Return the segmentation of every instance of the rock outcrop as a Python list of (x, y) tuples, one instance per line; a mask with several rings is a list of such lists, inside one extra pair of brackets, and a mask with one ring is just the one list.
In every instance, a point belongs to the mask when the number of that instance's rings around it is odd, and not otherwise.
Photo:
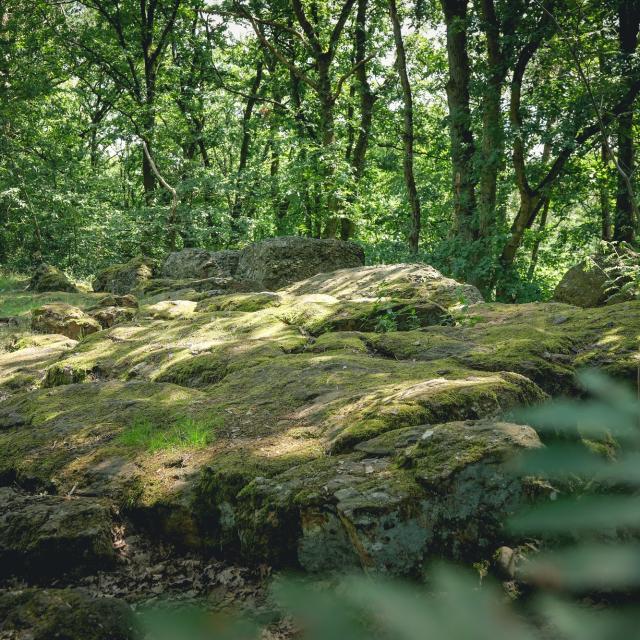
[(227, 250), (215, 252), (197, 248), (188, 248), (169, 254), (162, 266), (160, 274), (163, 278), (178, 279), (203, 279), (215, 277), (225, 278), (234, 276), (238, 267), (239, 255), (238, 251)]
[(135, 257), (126, 263), (113, 265), (99, 272), (93, 282), (93, 289), (97, 292), (106, 292), (119, 295), (123, 295), (128, 294), (135, 290), (152, 278), (153, 272), (153, 261), (142, 257)]
[(253, 283), (258, 290), (275, 290), (316, 274), (329, 272), (348, 267), (361, 267), (364, 263), (364, 253), (361, 247), (353, 243), (329, 239), (318, 239), (299, 237), (279, 237), (252, 244), (244, 248), (240, 253), (238, 265), (235, 275), (237, 279)]
[(44, 263), (37, 267), (32, 276), (29, 285), (29, 290), (36, 292), (50, 292), (54, 291), (67, 292), (78, 292), (77, 288), (62, 271), (51, 265)]
[(115, 553), (113, 547), (111, 510), (106, 502), (84, 498), (27, 494), (8, 487), (0, 487), (0, 579), (13, 574), (25, 575), (38, 580), (45, 578), (59, 577), (68, 572), (83, 572), (107, 566), (115, 560)]
[(228, 558), (319, 571), (339, 567), (362, 567), (371, 571), (418, 575), (433, 556), (480, 560), (502, 545), (518, 545), (503, 527), (504, 518), (530, 500), (545, 500), (550, 487), (506, 473), (502, 462), (541, 445), (532, 428), (513, 422), (512, 409), (544, 402), (551, 395), (577, 393), (576, 370), (595, 365), (619, 379), (635, 381), (639, 362), (640, 301), (586, 309), (558, 303), (511, 305), (484, 302), (475, 288), (452, 281), (426, 265), (391, 265), (343, 269), (312, 277), (277, 291), (215, 293), (205, 285), (188, 301), (165, 279), (166, 299), (144, 298), (136, 317), (88, 337), (74, 347), (56, 355), (44, 366), (44, 379), (0, 402), (0, 476), (19, 487), (71, 495), (81, 504), (115, 504), (125, 519), (183, 547), (221, 551)]
[(78, 340), (97, 331), (102, 328), (99, 322), (85, 313), (80, 309), (72, 305), (61, 303), (51, 303), (32, 310), (31, 328), (36, 332), (48, 334), (59, 334), (75, 340)]

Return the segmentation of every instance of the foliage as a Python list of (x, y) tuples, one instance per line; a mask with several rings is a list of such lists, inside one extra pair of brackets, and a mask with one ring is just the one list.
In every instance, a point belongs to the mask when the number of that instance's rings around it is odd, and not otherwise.
[[(423, 260), (455, 277), (478, 283), (487, 295), (513, 300), (547, 299), (566, 268), (590, 253), (598, 242), (605, 214), (613, 219), (617, 177), (611, 165), (593, 145), (598, 129), (594, 124), (594, 99), (607, 119), (625, 91), (625, 68), (618, 55), (616, 4), (587, 2), (581, 10), (555, 2), (553, 16), (562, 31), (538, 29), (546, 18), (539, 2), (527, 12), (513, 12), (512, 3), (494, 3), (499, 25), (512, 25), (513, 33), (499, 33), (505, 68), (511, 73), (519, 54), (533, 46), (521, 91), (521, 126), (509, 121), (510, 88), (506, 76), (502, 88), (501, 138), (488, 160), (485, 149), (487, 85), (493, 70), (485, 48), (489, 31), (477, 5), (468, 2), (467, 38), (470, 69), (470, 128), (476, 142), (470, 178), (477, 183), (488, 162), (497, 162), (495, 218), (485, 230), (475, 214), (468, 230), (458, 225), (449, 128), (453, 121), (445, 89), (449, 72), (442, 2), (400, 3), (399, 13), (406, 27), (407, 66), (412, 88), (415, 141), (414, 171), (422, 210), (420, 249), (413, 254), (406, 243), (411, 224), (403, 175), (403, 110), (387, 4), (373, 0), (342, 3), (332, 0), (300, 5), (309, 15), (321, 47), (328, 47), (340, 10), (346, 8), (345, 27), (331, 46), (328, 82), (333, 95), (324, 96), (316, 54), (290, 5), (264, 1), (218, 6), (202, 0), (125, 0), (117, 5), (101, 0), (54, 3), (43, 0), (7, 0), (0, 11), (0, 221), (0, 265), (25, 272), (42, 259), (77, 276), (88, 277), (104, 266), (141, 254), (162, 258), (170, 249), (196, 245), (218, 250), (278, 234), (336, 234), (355, 238), (365, 246), (368, 263)], [(526, 226), (512, 265), (501, 255), (522, 202), (511, 157), (514, 144), (522, 137), (527, 158), (526, 175), (532, 189), (560, 157), (565, 164), (550, 184), (548, 212)], [(158, 171), (178, 193), (177, 209), (144, 158), (141, 140), (146, 140)], [(587, 92), (576, 71), (571, 52), (577, 49), (590, 84)], [(365, 12), (364, 45), (358, 45), (357, 11), (361, 3)], [(609, 145), (616, 154), (615, 122), (609, 122)], [(592, 136), (576, 143), (576, 134), (591, 127)], [(368, 98), (373, 104), (369, 126), (365, 117)], [(364, 164), (358, 164), (356, 148), (364, 148)], [(336, 210), (342, 227), (330, 229)], [(366, 56), (354, 65), (354, 55)]]

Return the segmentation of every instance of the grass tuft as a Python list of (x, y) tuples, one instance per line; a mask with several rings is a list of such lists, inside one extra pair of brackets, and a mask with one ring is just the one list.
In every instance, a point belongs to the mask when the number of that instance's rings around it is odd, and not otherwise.
[(168, 428), (159, 427), (148, 419), (138, 420), (128, 427), (119, 437), (119, 442), (126, 446), (145, 449), (151, 453), (171, 449), (199, 449), (207, 446), (214, 441), (218, 424), (214, 421), (209, 420), (205, 421), (192, 418), (182, 418)]

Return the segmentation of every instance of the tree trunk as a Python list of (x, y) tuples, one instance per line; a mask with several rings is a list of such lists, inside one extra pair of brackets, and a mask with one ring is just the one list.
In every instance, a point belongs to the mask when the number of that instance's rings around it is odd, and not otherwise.
[(488, 70), (486, 87), (483, 95), (482, 112), (482, 138), (480, 160), (480, 170), (478, 190), (478, 232), (480, 237), (489, 237), (495, 230), (497, 219), (497, 179), (504, 162), (504, 135), (501, 104), (501, 95), (507, 69), (500, 44), (500, 28), (494, 5), (493, 0), (480, 0), (479, 7), (486, 40)]
[(248, 161), (250, 148), (251, 134), (251, 120), (254, 108), (258, 98), (257, 94), (262, 81), (263, 63), (262, 59), (259, 59), (256, 65), (256, 72), (244, 110), (242, 122), (242, 136), (236, 180), (236, 190), (233, 206), (231, 210), (231, 217), (233, 221), (237, 221), (241, 215), (244, 203), (242, 192), (243, 187), (242, 180)]
[(409, 238), (410, 251), (415, 254), (418, 250), (421, 225), (421, 209), (414, 176), (414, 136), (413, 113), (413, 101), (412, 92), (407, 70), (405, 49), (395, 0), (389, 0), (389, 14), (392, 22), (396, 54), (396, 64), (401, 83), (403, 95), (403, 144), (404, 148), (403, 167), (404, 176), (411, 213), (411, 224)]
[[(321, 144), (320, 175), (323, 181), (323, 189), (329, 192), (324, 207), (320, 204), (320, 208), (326, 208), (326, 223), (322, 231), (322, 236), (326, 238), (335, 238), (338, 233), (340, 222), (338, 215), (338, 201), (333, 184), (334, 170), (333, 148), (335, 141), (335, 126), (334, 111), (335, 99), (332, 92), (330, 70), (331, 59), (330, 53), (326, 52), (318, 55), (316, 62), (318, 74), (318, 95), (320, 103), (320, 138)], [(325, 199), (321, 198), (320, 203)]]
[[(366, 51), (367, 37), (366, 22), (368, 6), (368, 0), (358, 0), (355, 24), (354, 39), (354, 56), (353, 63), (356, 68), (355, 76), (356, 82), (351, 85), (350, 94), (350, 110), (349, 123), (353, 118), (353, 98), (357, 90), (359, 98), (359, 123), (356, 136), (353, 125), (349, 125), (346, 156), (346, 160), (350, 163), (353, 175), (354, 185), (354, 191), (350, 198), (350, 203), (356, 199), (358, 185), (364, 174), (373, 116), (373, 109), (377, 98), (372, 90), (368, 80), (366, 61)], [(349, 240), (355, 232), (355, 223), (343, 214), (340, 219), (340, 236), (342, 240)]]
[(599, 191), (601, 214), (601, 238), (606, 241), (612, 241), (611, 205), (610, 204), (609, 191), (607, 186), (609, 169), (609, 155), (607, 146), (604, 141), (601, 144), (600, 150), (602, 165), (602, 170), (603, 174), (600, 179)]
[(550, 199), (547, 198), (544, 204), (541, 216), (539, 221), (538, 234), (533, 243), (530, 266), (529, 267), (527, 279), (531, 282), (533, 280), (538, 261), (539, 250), (542, 240), (542, 235), (546, 227), (550, 205)]
[(451, 156), (453, 171), (454, 218), (453, 234), (464, 241), (473, 241), (476, 237), (474, 216), (476, 207), (475, 180), (473, 162), (475, 147), (471, 125), (470, 94), (470, 65), (467, 48), (467, 0), (440, 0), (444, 12), (447, 35), (447, 49), (449, 76), (446, 87), (449, 111), (449, 125), (451, 144)]
[[(621, 114), (618, 120), (618, 162), (620, 169), (618, 178), (614, 236), (614, 240), (632, 242), (635, 237), (636, 226), (638, 222), (636, 218), (636, 205), (632, 188), (630, 188), (634, 168), (633, 115), (633, 104), (630, 109)], [(619, 41), (623, 67), (628, 83), (630, 72), (631, 58), (635, 52), (637, 45), (640, 20), (640, 3), (636, 0), (619, 0)]]

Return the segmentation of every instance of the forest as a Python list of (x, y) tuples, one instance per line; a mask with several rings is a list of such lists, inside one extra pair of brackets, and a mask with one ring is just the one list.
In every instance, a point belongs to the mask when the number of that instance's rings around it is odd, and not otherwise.
[(640, 133), (640, 0), (0, 0), (0, 640), (615, 640), (640, 638), (640, 203), (636, 150)]
[(417, 257), (499, 299), (524, 301), (548, 297), (563, 271), (603, 241), (632, 241), (637, 221), (634, 163), (634, 107), (640, 87), (637, 62), (638, 10), (636, 1), (580, 2), (541, 0), (420, 1), (413, 5), (363, 0), (339, 2), (209, 3), (202, 0), (148, 0), (144, 2), (4, 0), (0, 22), (1, 61), (0, 264), (23, 271), (42, 259), (83, 278), (110, 263), (141, 254), (159, 257), (181, 247), (231, 248), (279, 234), (356, 240), (364, 245), (369, 263), (406, 261)]

